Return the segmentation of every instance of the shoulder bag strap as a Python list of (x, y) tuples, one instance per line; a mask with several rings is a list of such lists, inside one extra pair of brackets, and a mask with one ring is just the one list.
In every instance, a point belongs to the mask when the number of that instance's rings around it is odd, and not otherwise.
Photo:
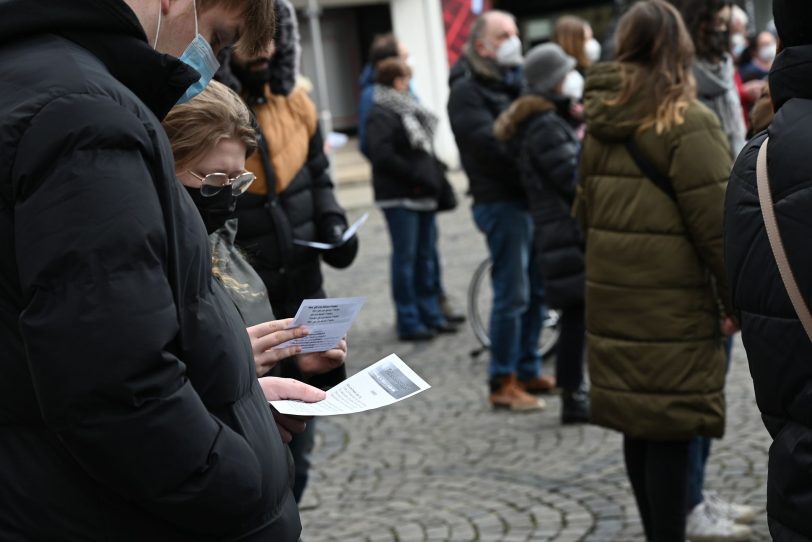
[(658, 171), (645, 156), (640, 149), (632, 136), (625, 140), (625, 144), (626, 148), (636, 165), (644, 175), (647, 178), (669, 197), (672, 201), (677, 202), (677, 195), (669, 179)]
[(767, 151), (769, 138), (766, 138), (760, 148), (757, 161), (757, 181), (759, 200), (769, 242), (783, 282), (795, 310), (808, 336), (812, 341), (812, 315), (801, 293), (787, 257), (786, 251), (781, 238), (774, 207), (767, 167)]

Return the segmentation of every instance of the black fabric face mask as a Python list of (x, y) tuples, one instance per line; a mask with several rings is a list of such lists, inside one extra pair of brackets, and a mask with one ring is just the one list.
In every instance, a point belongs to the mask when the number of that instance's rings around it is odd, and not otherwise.
[(706, 43), (708, 53), (717, 58), (722, 58), (726, 52), (728, 52), (730, 44), (730, 32), (727, 30), (722, 31), (716, 30), (708, 32)]
[(241, 82), (244, 90), (249, 96), (260, 97), (264, 97), (264, 89), (266, 85), (270, 80), (270, 70), (266, 69), (257, 71), (252, 68), (256, 65), (269, 62), (269, 59), (264, 59), (260, 58), (252, 61), (243, 66), (238, 65), (236, 62), (232, 62), (232, 70), (234, 74)]
[(208, 234), (213, 233), (224, 225), (226, 221), (235, 216), (236, 206), (237, 201), (230, 187), (225, 187), (218, 193), (210, 197), (203, 197), (199, 188), (185, 187), (199, 212), (204, 223)]

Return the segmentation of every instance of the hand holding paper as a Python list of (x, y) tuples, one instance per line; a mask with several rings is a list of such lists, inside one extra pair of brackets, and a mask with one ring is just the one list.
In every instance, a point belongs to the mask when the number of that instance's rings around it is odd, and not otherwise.
[(305, 326), (307, 330), (307, 336), (298, 338), (275, 346), (276, 349), (287, 348), (297, 346), (301, 348), (299, 353), (304, 354), (316, 352), (324, 352), (336, 348), (346, 335), (365, 302), (365, 298), (335, 298), (331, 299), (304, 300), (295, 317), (289, 327)]
[(340, 241), (336, 243), (324, 243), (311, 241), (295, 240), (292, 242), (297, 245), (325, 251), (339, 247), (347, 243), (357, 232), (364, 224), (367, 220), (369, 216), (369, 212), (367, 212), (358, 220), (349, 227), (344, 233)]
[(271, 405), (280, 413), (298, 416), (327, 416), (354, 413), (379, 408), (401, 401), (428, 389), (431, 387), (396, 355), (392, 354), (358, 373), (327, 392), (325, 400), (315, 403), (306, 403), (288, 400), (270, 401)]

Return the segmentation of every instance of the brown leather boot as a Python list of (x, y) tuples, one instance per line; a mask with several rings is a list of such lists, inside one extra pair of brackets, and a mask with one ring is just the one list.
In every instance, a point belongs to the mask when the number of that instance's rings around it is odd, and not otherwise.
[(517, 380), (519, 386), (528, 393), (537, 395), (544, 394), (550, 394), (556, 389), (556, 380), (554, 376), (546, 376), (541, 376), (527, 380)]
[(541, 410), (547, 406), (544, 401), (524, 391), (518, 384), (515, 376), (511, 375), (497, 379), (498, 385), (490, 394), (489, 399), (494, 408), (505, 408), (515, 411), (522, 411)]

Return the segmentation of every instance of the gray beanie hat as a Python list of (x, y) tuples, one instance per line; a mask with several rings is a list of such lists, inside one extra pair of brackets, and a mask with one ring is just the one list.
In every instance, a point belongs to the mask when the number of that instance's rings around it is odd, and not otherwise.
[(552, 42), (548, 42), (537, 46), (530, 50), (525, 57), (524, 76), (531, 91), (542, 93), (547, 93), (563, 80), (567, 74), (575, 68), (577, 63), (574, 58), (566, 54), (560, 46)]

